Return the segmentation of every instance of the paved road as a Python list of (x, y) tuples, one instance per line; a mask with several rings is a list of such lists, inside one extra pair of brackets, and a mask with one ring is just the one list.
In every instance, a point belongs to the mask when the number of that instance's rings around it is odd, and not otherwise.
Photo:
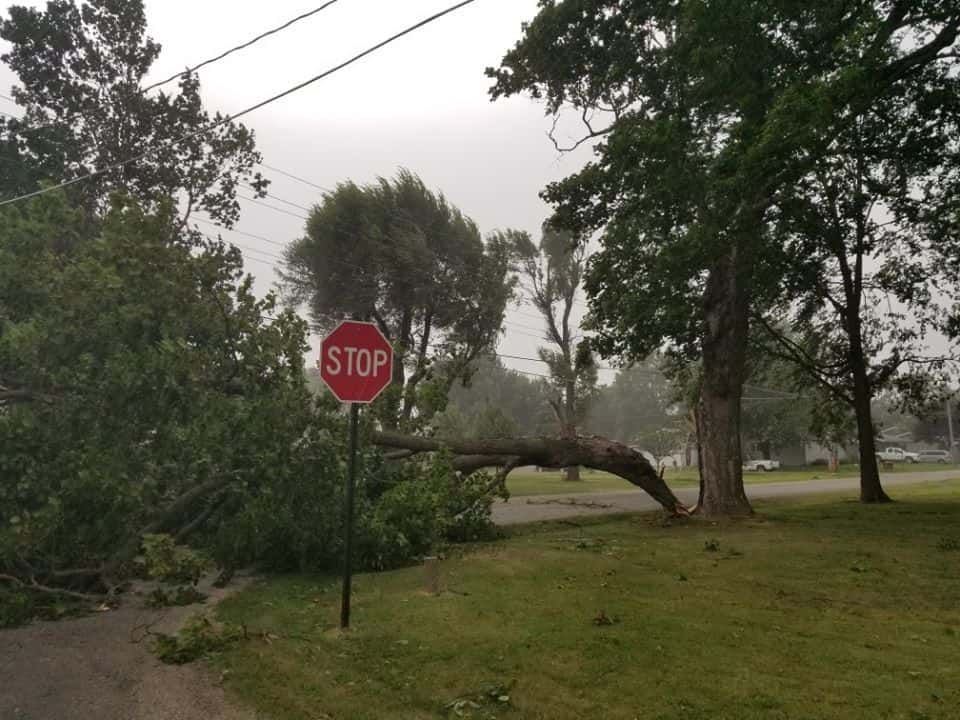
[[(512, 498), (507, 502), (493, 505), (493, 518), (496, 523), (506, 525), (557, 519), (574, 516), (597, 515), (659, 509), (659, 504), (648, 496), (643, 490), (630, 490), (563, 495), (528, 496)], [(859, 477), (757, 484), (748, 484), (746, 488), (749, 499), (798, 496), (827, 492), (856, 492), (859, 488)], [(882, 474), (881, 478), (885, 488), (933, 482), (960, 478), (960, 471), (956, 470), (889, 474)], [(698, 491), (695, 486), (675, 490), (681, 500), (690, 505), (696, 502)]]

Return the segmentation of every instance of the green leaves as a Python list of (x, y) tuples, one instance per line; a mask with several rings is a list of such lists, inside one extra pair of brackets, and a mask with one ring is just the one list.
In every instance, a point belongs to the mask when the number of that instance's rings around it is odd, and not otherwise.
[[(187, 212), (201, 210), (228, 227), (238, 219), (237, 184), (241, 181), (253, 186), (255, 194), (262, 195), (268, 182), (253, 168), (260, 160), (251, 131), (232, 121), (214, 130), (207, 130), (214, 119), (203, 107), (198, 79), (194, 74), (181, 77), (178, 94), (143, 94), (140, 85), (161, 50), (146, 34), (146, 19), (142, 0), (109, 3), (69, 0), (48, 4), (44, 10), (14, 6), (0, 23), (0, 35), (11, 47), (2, 58), (17, 75), (20, 84), (12, 93), (24, 112), (21, 120), (0, 119), (6, 140), (0, 148), (0, 197), (6, 198), (31, 192), (44, 183), (57, 183), (96, 173), (66, 190), (74, 206), (94, 215), (109, 207), (109, 196), (116, 192), (133, 194), (146, 206), (154, 207), (181, 192), (187, 203)], [(101, 170), (136, 157), (136, 161), (105, 173)]]

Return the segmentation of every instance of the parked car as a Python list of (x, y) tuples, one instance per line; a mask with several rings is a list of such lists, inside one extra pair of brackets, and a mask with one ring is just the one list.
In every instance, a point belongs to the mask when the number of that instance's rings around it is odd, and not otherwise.
[(780, 461), (767, 459), (757, 459), (747, 461), (743, 466), (743, 470), (749, 472), (766, 472), (780, 469)]
[(877, 453), (877, 460), (881, 462), (894, 463), (901, 462), (910, 463), (914, 463), (918, 461), (918, 454), (906, 451), (901, 448), (895, 447), (889, 447)]
[(928, 450), (918, 453), (918, 462), (929, 463), (936, 463), (945, 464), (950, 463), (952, 459), (949, 452), (945, 450)]

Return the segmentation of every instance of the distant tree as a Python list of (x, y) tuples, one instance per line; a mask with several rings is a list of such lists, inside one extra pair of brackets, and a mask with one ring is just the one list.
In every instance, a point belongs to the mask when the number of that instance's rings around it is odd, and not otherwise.
[[(512, 428), (514, 434), (529, 436), (545, 434), (552, 423), (544, 389), (540, 381), (505, 367), (497, 357), (484, 356), (478, 359), (475, 371), (466, 384), (457, 383), (451, 387), (446, 409), (435, 417), (432, 423), (438, 434), (447, 437), (477, 438), (498, 436), (505, 437), (506, 428)], [(496, 435), (490, 435), (491, 428), (497, 428)]]
[(660, 357), (655, 356), (619, 371), (611, 383), (598, 388), (595, 399), (591, 403), (583, 427), (589, 432), (630, 444), (638, 443), (638, 439), (673, 425), (682, 409), (678, 408), (670, 382), (659, 369)]
[[(228, 122), (213, 130), (208, 128), (223, 117), (203, 110), (198, 76), (188, 73), (180, 78), (177, 92), (144, 93), (142, 82), (162, 49), (146, 35), (146, 19), (142, 0), (49, 0), (44, 10), (14, 5), (0, 22), (0, 37), (11, 45), (1, 59), (17, 74), (19, 82), (10, 92), (24, 111), (19, 119), (0, 118), (0, 199), (35, 191), (42, 182), (66, 182), (91, 176), (64, 189), (73, 206), (86, 210), (89, 219), (108, 208), (111, 193), (120, 192), (137, 198), (146, 207), (152, 207), (172, 196), (182, 200), (182, 221), (198, 210), (229, 227), (239, 218), (238, 186), (248, 183), (253, 194), (263, 196), (267, 182), (254, 168), (261, 159), (252, 132), (240, 123)], [(111, 167), (132, 157), (137, 159), (118, 168)]]
[[(506, 236), (510, 242), (523, 293), (544, 319), (545, 335), (551, 346), (538, 348), (538, 354), (548, 367), (551, 394), (547, 399), (554, 412), (562, 437), (575, 437), (596, 391), (597, 371), (589, 345), (579, 336), (571, 318), (575, 300), (583, 279), (586, 265), (586, 246), (570, 233), (555, 230), (545, 225), (539, 243), (535, 244), (526, 232), (514, 232)], [(570, 481), (579, 481), (579, 467), (568, 467), (565, 476)]]
[(351, 317), (375, 322), (396, 349), (393, 383), (378, 406), (381, 420), (389, 427), (425, 427), (435, 413), (443, 408), (451, 385), (469, 377), (477, 359), (495, 346), (513, 289), (506, 243), (495, 233), (485, 243), (475, 223), (450, 204), (443, 195), (431, 192), (417, 176), (403, 169), (393, 180), (383, 179), (372, 185), (341, 184), (310, 211), (304, 236), (286, 248), (282, 282), (290, 303), (307, 305), (315, 328), (327, 331), (343, 319)]

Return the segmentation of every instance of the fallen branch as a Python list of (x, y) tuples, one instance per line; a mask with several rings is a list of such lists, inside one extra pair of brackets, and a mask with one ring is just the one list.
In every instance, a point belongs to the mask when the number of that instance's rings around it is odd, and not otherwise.
[(20, 588), (30, 591), (38, 592), (46, 594), (52, 594), (88, 602), (101, 602), (106, 599), (106, 595), (99, 595), (84, 593), (43, 585), (34, 581), (28, 582), (14, 576), (5, 574), (0, 574), (0, 581), (4, 581), (9, 582)]
[(688, 511), (645, 458), (639, 453), (622, 444), (598, 437), (485, 439), (481, 440), (438, 439), (409, 436), (392, 432), (377, 432), (372, 434), (372, 441), (382, 447), (407, 450), (417, 453), (447, 450), (457, 455), (452, 462), (456, 469), (466, 472), (484, 467), (515, 467), (529, 465), (558, 469), (578, 465), (614, 474), (643, 489), (669, 512), (676, 515), (688, 515)]

